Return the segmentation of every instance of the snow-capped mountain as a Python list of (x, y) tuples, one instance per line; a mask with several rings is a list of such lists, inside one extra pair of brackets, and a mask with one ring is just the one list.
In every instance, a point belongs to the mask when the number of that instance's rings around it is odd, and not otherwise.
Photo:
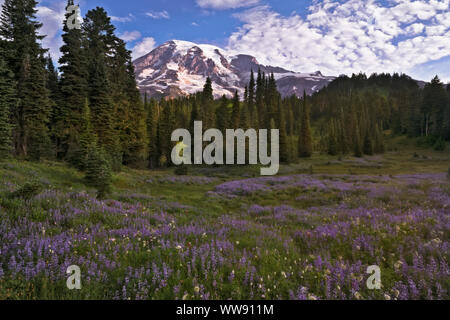
[(185, 41), (173, 40), (165, 43), (144, 56), (134, 61), (138, 85), (142, 94), (146, 93), (150, 97), (173, 97), (191, 94), (202, 90), (207, 77), (211, 78), (215, 96), (219, 97), (223, 95), (232, 96), (237, 89), (242, 96), (245, 86), (249, 82), (251, 69), (255, 72), (259, 69), (267, 74), (273, 73), (277, 81), (278, 89), (283, 96), (296, 95), (301, 96), (305, 89), (308, 95), (320, 90), (335, 78), (323, 76), (319, 71), (314, 73), (299, 73), (286, 70), (282, 68), (262, 65), (252, 56), (241, 54), (233, 55), (220, 48), (211, 45), (197, 44)]

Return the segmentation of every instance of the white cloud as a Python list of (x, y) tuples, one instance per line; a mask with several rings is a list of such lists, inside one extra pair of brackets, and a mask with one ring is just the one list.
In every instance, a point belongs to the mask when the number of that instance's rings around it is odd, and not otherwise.
[(123, 40), (127, 42), (130, 41), (134, 41), (140, 38), (141, 38), (141, 33), (138, 31), (132, 31), (130, 32), (126, 31), (119, 36), (119, 37)]
[(232, 9), (251, 6), (254, 5), (258, 4), (260, 0), (196, 0), (197, 5), (203, 8), (218, 9), (216, 10)]
[(130, 15), (124, 17), (110, 16), (111, 20), (111, 21), (116, 22), (124, 23), (128, 22), (132, 22), (130, 21), (134, 20), (134, 16), (132, 14), (128, 14)]
[(146, 37), (140, 42), (132, 49), (132, 56), (133, 60), (134, 60), (147, 54), (153, 49), (155, 48), (156, 43), (153, 37)]
[(59, 5), (59, 9), (54, 9), (44, 6), (37, 6), (37, 18), (43, 25), (41, 29), (39, 29), (39, 34), (46, 35), (42, 42), (43, 48), (48, 48), (51, 55), (55, 63), (61, 55), (60, 50), (59, 50), (62, 44), (61, 34), (65, 15), (64, 3), (63, 5)]
[(168, 12), (164, 10), (165, 11), (157, 12), (147, 12), (146, 15), (154, 19), (170, 19), (170, 16)]
[(422, 33), (425, 27), (426, 26), (421, 23), (413, 23), (406, 28), (406, 32), (411, 35), (413, 35), (417, 34)]
[(234, 15), (245, 24), (230, 36), (227, 48), (236, 53), (245, 53), (253, 55), (262, 63), (280, 66), (293, 70), (306, 72), (318, 70), (334, 75), (343, 73), (350, 74), (354, 72), (409, 72), (415, 66), (433, 60), (437, 60), (450, 54), (450, 31), (449, 14), (450, 0), (391, 0), (391, 7), (385, 7), (376, 0), (361, 1), (357, 0), (323, 0), (314, 2), (309, 8), (309, 14), (304, 18), (295, 13), (290, 16), (282, 16), (267, 6), (260, 6)]

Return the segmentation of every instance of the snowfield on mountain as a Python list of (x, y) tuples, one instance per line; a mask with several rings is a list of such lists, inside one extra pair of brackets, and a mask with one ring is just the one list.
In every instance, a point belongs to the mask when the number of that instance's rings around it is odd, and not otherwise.
[(186, 41), (175, 40), (167, 42), (156, 48), (146, 55), (134, 61), (138, 85), (142, 94), (146, 93), (150, 97), (174, 97), (188, 95), (202, 90), (207, 77), (211, 78), (215, 96), (219, 97), (223, 95), (232, 96), (236, 90), (242, 96), (244, 88), (250, 77), (251, 70), (274, 74), (280, 93), (284, 96), (296, 95), (301, 96), (305, 90), (308, 95), (318, 91), (330, 83), (335, 77), (323, 76), (319, 70), (313, 73), (302, 73), (286, 70), (282, 68), (262, 65), (254, 57), (243, 54), (233, 54), (213, 45), (205, 44), (198, 44)]

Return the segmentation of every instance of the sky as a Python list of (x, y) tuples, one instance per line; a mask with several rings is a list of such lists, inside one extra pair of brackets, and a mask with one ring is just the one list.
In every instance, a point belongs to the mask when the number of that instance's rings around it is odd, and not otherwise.
[[(159, 0), (79, 0), (81, 11), (83, 15), (90, 9), (100, 6), (104, 7), (110, 16), (119, 36), (126, 41), (135, 58), (144, 55), (165, 42), (174, 39), (213, 44), (233, 54), (241, 53), (253, 55), (261, 63), (300, 72), (312, 72), (320, 70), (325, 75), (337, 75), (364, 72), (368, 74), (375, 72), (396, 72), (405, 73), (416, 79), (429, 80), (436, 74), (445, 82), (450, 82), (450, 0)], [(66, 0), (40, 0), (38, 7), (38, 17), (44, 25), (40, 32), (47, 35), (44, 43), (56, 60), (59, 56), (60, 36)]]

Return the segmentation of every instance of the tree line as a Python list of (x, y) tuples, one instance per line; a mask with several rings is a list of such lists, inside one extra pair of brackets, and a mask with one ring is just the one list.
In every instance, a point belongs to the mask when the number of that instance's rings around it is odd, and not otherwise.
[(312, 97), (312, 119), (317, 130), (316, 135), (318, 139), (316, 147), (318, 151), (326, 151), (331, 155), (352, 153), (357, 156), (364, 154), (382, 153), (385, 149), (384, 140), (384, 132), (390, 132), (395, 135), (406, 135), (410, 137), (423, 137), (428, 145), (434, 146), (438, 150), (445, 148), (445, 141), (450, 139), (450, 86), (442, 83), (437, 76), (421, 88), (417, 82), (405, 74), (374, 74), (368, 77), (364, 74), (355, 74), (350, 77), (342, 76), (336, 79), (325, 88)]

